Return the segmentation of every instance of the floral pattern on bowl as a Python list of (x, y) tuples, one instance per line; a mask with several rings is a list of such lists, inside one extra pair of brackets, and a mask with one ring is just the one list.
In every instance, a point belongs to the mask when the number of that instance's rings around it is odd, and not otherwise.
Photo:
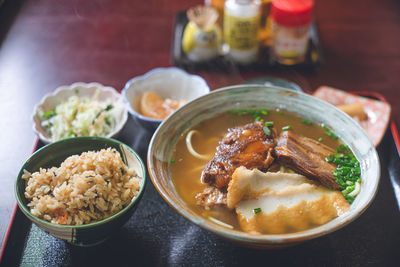
[(365, 130), (375, 146), (378, 146), (383, 137), (389, 122), (391, 107), (389, 104), (381, 101), (359, 96), (340, 90), (331, 87), (325, 86), (321, 86), (314, 92), (313, 96), (314, 96), (331, 104), (336, 106), (339, 105), (344, 105), (356, 103), (362, 103), (364, 110), (367, 114), (368, 118), (365, 122), (359, 122), (360, 126)]

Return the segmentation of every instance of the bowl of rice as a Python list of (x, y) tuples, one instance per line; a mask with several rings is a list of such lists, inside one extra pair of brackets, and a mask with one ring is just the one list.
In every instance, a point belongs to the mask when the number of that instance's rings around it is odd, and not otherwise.
[(21, 168), (16, 181), (15, 190), (18, 206), (25, 215), (42, 230), (58, 238), (79, 246), (89, 246), (98, 244), (104, 241), (129, 220), (142, 196), (146, 180), (146, 173), (144, 165), (139, 156), (128, 146), (114, 139), (99, 137), (76, 137), (61, 140), (45, 146), (34, 153)]
[(46, 144), (67, 138), (81, 136), (98, 136), (115, 138), (118, 135), (127, 121), (128, 115), (127, 108), (123, 101), (122, 97), (114, 88), (93, 82), (87, 83), (78, 82), (67, 86), (60, 86), (53, 92), (44, 96), (41, 101), (36, 105), (32, 116), (33, 124), (33, 129), (40, 139)]

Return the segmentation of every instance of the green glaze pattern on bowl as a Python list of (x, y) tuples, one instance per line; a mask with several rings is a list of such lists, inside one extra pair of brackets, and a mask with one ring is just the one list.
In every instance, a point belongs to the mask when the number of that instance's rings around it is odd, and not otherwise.
[[(380, 168), (378, 156), (373, 144), (362, 128), (346, 114), (332, 105), (306, 94), (279, 87), (254, 85), (240, 85), (219, 89), (188, 103), (163, 122), (152, 137), (147, 156), (149, 173), (153, 183), (163, 198), (179, 213), (193, 223), (225, 239), (248, 246), (263, 248), (273, 248), (291, 245), (324, 235), (341, 228), (354, 220), (363, 213), (373, 200), (377, 191), (380, 175)], [(230, 230), (203, 218), (192, 210), (188, 206), (179, 196), (171, 180), (168, 165), (178, 140), (185, 131), (207, 119), (228, 111), (242, 109), (267, 109), (286, 110), (318, 123), (324, 124), (331, 129), (349, 147), (360, 162), (362, 185), (360, 193), (352, 204), (349, 211), (344, 214), (321, 226), (300, 232), (286, 234), (264, 235), (252, 235), (235, 230)]]
[[(146, 181), (146, 173), (144, 164), (138, 155), (128, 146), (116, 140), (110, 138), (96, 137), (76, 137), (52, 143), (36, 151), (25, 163), (22, 167), (18, 175), (15, 186), (15, 190), (17, 202), (21, 210), (30, 220), (47, 233), (64, 240), (72, 244), (80, 246), (88, 246), (95, 245), (104, 241), (115, 231), (128, 221), (136, 208), (138, 203), (142, 197)], [(98, 151), (109, 147), (114, 148), (120, 153), (123, 161), (130, 168), (134, 168), (137, 174), (142, 180), (141, 188), (135, 198), (133, 198), (129, 205), (117, 213), (112, 216), (100, 221), (88, 224), (80, 225), (61, 225), (50, 223), (31, 214), (27, 205), (29, 201), (24, 197), (25, 187), (25, 182), (22, 178), (24, 169), (32, 173), (37, 171), (41, 168), (49, 168), (54, 166), (58, 167), (67, 157), (89, 151)]]

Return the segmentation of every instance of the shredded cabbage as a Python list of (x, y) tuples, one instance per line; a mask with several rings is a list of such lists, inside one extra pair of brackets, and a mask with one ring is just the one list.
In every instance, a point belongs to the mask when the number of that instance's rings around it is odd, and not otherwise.
[(39, 110), (39, 115), (42, 120), (42, 126), (46, 129), (50, 136), (52, 141), (56, 141), (65, 138), (79, 136), (106, 136), (114, 130), (117, 124), (118, 120), (122, 113), (123, 107), (123, 103), (119, 102), (113, 103), (109, 102), (102, 102), (97, 100), (98, 95), (98, 91), (96, 91), (95, 95), (91, 98), (74, 95), (70, 97), (65, 101), (59, 104), (52, 110), (44, 112), (43, 110)]

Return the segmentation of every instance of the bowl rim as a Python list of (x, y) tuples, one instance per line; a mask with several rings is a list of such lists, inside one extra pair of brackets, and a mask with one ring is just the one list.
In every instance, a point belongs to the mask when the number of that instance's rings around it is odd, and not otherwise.
[[(123, 103), (124, 103), (122, 96), (118, 93), (116, 89), (110, 86), (106, 86), (97, 82), (91, 82), (87, 83), (83, 82), (75, 82), (70, 85), (63, 85), (56, 88), (55, 90), (44, 95), (39, 102), (34, 105), (33, 111), (31, 115), (31, 119), (33, 123), (32, 127), (33, 131), (37, 134), (40, 140), (47, 144), (53, 143), (54, 141), (44, 135), (42, 131), (39, 130), (38, 125), (35, 120), (36, 115), (37, 117), (38, 110), (45, 102), (48, 98), (52, 97), (56, 97), (60, 92), (65, 91), (71, 91), (76, 90), (78, 86), (86, 90), (90, 88), (95, 87), (102, 91), (111, 93)], [(122, 118), (118, 122), (116, 126), (108, 135), (103, 137), (111, 138), (121, 131), (127, 121), (128, 117), (128, 109), (126, 105), (123, 105)], [(39, 121), (42, 120), (38, 117)]]
[[(162, 185), (157, 182), (157, 178), (152, 171), (152, 158), (151, 154), (154, 148), (155, 137), (156, 138), (169, 117), (159, 126), (153, 135), (149, 145), (147, 156), (147, 166), (151, 181), (164, 200), (176, 211), (186, 219), (192, 223), (204, 229), (227, 239), (247, 243), (255, 242), (261, 244), (279, 244), (295, 242), (299, 242), (316, 238), (335, 231), (345, 226), (360, 216), (371, 204), (377, 194), (380, 178), (381, 169), (378, 155), (372, 142), (364, 130), (345, 113), (341, 111), (331, 104), (303, 92), (294, 92), (292, 90), (277, 86), (246, 84), (229, 86), (217, 89), (186, 104), (186, 108), (190, 107), (191, 102), (202, 99), (211, 95), (218, 94), (222, 92), (241, 88), (258, 87), (271, 88), (281, 90), (282, 92), (299, 94), (318, 102), (323, 105), (329, 106), (339, 111), (354, 122), (354, 126), (359, 129), (361, 133), (367, 137), (373, 152), (373, 156), (377, 158), (376, 164), (377, 168), (377, 172), (374, 181), (374, 188), (364, 204), (356, 209), (348, 211), (339, 217), (343, 219), (335, 222), (337, 223), (332, 225), (332, 220), (322, 225), (316, 227), (293, 233), (279, 234), (266, 234), (254, 235), (239, 231), (215, 225), (200, 216), (197, 218), (194, 217), (184, 209), (182, 209), (173, 201), (169, 197), (162, 188)], [(176, 114), (174, 113), (171, 118)]]
[[(144, 164), (139, 155), (131, 148), (127, 145), (122, 142), (112, 138), (101, 137), (95, 136), (82, 136), (78, 137), (75, 137), (63, 139), (49, 144), (44, 146), (33, 153), (25, 162), (21, 168), (19, 172), (16, 180), (14, 186), (14, 191), (19, 208), (22, 209), (23, 213), (29, 217), (31, 221), (45, 225), (53, 228), (66, 229), (85, 229), (102, 225), (111, 221), (121, 216), (127, 212), (130, 208), (136, 204), (143, 194), (146, 183), (146, 169)], [(86, 224), (78, 225), (71, 225), (55, 224), (42, 219), (33, 215), (25, 204), (22, 203), (22, 198), (26, 198), (20, 195), (18, 189), (18, 182), (22, 179), (22, 175), (24, 172), (25, 166), (30, 162), (32, 158), (36, 157), (40, 154), (45, 152), (49, 147), (59, 145), (60, 143), (71, 142), (75, 141), (76, 139), (85, 140), (89, 142), (105, 141), (113, 143), (117, 145), (121, 145), (130, 151), (135, 157), (138, 161), (141, 167), (143, 174), (141, 187), (137, 195), (132, 199), (128, 205), (121, 210), (115, 214), (102, 220)]]
[(175, 72), (180, 73), (188, 77), (196, 79), (203, 84), (204, 91), (202, 95), (198, 96), (199, 97), (206, 94), (210, 92), (210, 88), (207, 83), (205, 79), (198, 75), (191, 74), (179, 68), (175, 67), (158, 67), (160, 68), (155, 68), (149, 71), (142, 75), (134, 77), (127, 81), (124, 87), (121, 92), (121, 94), (127, 107), (129, 113), (138, 118), (145, 121), (156, 123), (161, 123), (164, 119), (156, 119), (147, 117), (143, 115), (138, 112), (131, 106), (130, 102), (127, 97), (127, 91), (131, 88), (132, 84), (136, 83), (137, 81), (144, 80), (149, 78), (153, 75), (157, 73), (168, 72)]

